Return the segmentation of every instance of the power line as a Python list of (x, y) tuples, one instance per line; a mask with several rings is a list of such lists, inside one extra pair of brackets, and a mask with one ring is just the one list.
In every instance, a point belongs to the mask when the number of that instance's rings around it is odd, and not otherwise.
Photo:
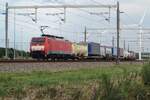
[(91, 1), (97, 4), (97, 3), (103, 5), (103, 4), (94, 0), (89, 0)]
[[(29, 26), (25, 26), (26, 25), (18, 24), (18, 21), (19, 21), (19, 23), (26, 23), (31, 25), (31, 23), (24, 22), (23, 20), (19, 20), (17, 19), (17, 23), (16, 23), (17, 25), (21, 25), (26, 27), (29, 28)], [(66, 31), (66, 30), (63, 30), (64, 32), (68, 32), (68, 33), (79, 33), (80, 32)], [(59, 30), (58, 28), (52, 28), (50, 27), (50, 29)], [(52, 23), (57, 24), (55, 22)], [(13, 23), (12, 21), (11, 23)], [(33, 24), (32, 26), (34, 26)], [(31, 27), (30, 27), (31, 28)], [(35, 27), (34, 28), (35, 28)]]
[[(24, 20), (18, 20), (22, 22)], [(88, 21), (90, 20), (88, 19), (87, 19)], [(30, 23), (29, 23), (27, 24), (32, 24)], [(82, 16), (81, 18), (83, 18)], [(25, 23), (27, 23), (26, 21)], [(80, 15), (79, 14), (79, 16), (80, 16)], [(92, 22), (93, 22), (93, 21), (92, 20)], [(97, 21), (96, 20), (96, 22), (97, 22)], [(54, 23), (54, 22), (53, 21), (53, 23)]]
[[(77, 15), (80, 16), (82, 19), (82, 16), (81, 15)], [(89, 21), (89, 18), (86, 19)], [(22, 20), (21, 19), (21, 21), (22, 21)], [(93, 21), (92, 20), (92, 22), (93, 22)], [(96, 22), (97, 22), (97, 21), (96, 20)], [(30, 24), (30, 23), (29, 22), (29, 24)], [(98, 22), (98, 24), (99, 24), (99, 23)]]
[[(80, 8), (76, 8), (79, 9), (80, 9), (80, 10), (90, 14), (92, 15), (91, 12)], [(89, 18), (86, 19), (89, 21)], [(60, 4), (64, 4), (66, 3), (62, 3)], [(101, 5), (104, 5), (102, 4), (98, 3)], [(81, 15), (78, 16), (83, 17)], [(86, 17), (84, 16), (83, 16), (84, 18)], [(102, 22), (102, 21), (103, 20), (99, 21)], [(75, 2), (75, 4), (76, 4), (76, 3)], [(93, 19), (92, 18), (92, 20), (93, 20)], [(94, 19), (94, 21), (95, 21), (95, 20)], [(97, 21), (96, 22), (97, 24)]]
[[(100, 13), (96, 12), (98, 13), (89, 11), (83, 9), (79, 9), (82, 11), (87, 13), (92, 16), (96, 16), (98, 17), (96, 18), (101, 18), (97, 16), (99, 16), (103, 17), (105, 19), (101, 19), (101, 22), (104, 21), (108, 21), (110, 25), (110, 18), (108, 18), (105, 16), (106, 14), (109, 15), (109, 12), (98, 12)], [(104, 22), (102, 23), (105, 24)]]

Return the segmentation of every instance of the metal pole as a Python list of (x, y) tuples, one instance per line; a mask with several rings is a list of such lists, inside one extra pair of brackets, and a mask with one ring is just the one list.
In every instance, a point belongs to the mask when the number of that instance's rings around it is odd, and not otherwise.
[(66, 8), (64, 8), (64, 23), (66, 23)]
[(119, 48), (119, 41), (120, 27), (120, 13), (119, 2), (117, 2), (117, 59), (116, 63), (119, 64), (120, 51)]
[(87, 42), (86, 38), (87, 40), (87, 30), (85, 26), (84, 38), (84, 42), (86, 43)]
[(24, 50), (23, 49), (23, 28), (21, 28), (21, 56), (24, 60), (23, 53)]
[(6, 10), (5, 14), (6, 12), (5, 19), (5, 58), (8, 59), (8, 3), (6, 3)]
[(14, 53), (13, 58), (15, 61), (16, 57), (16, 17), (15, 8), (14, 11)]
[(113, 42), (115, 42), (114, 37), (114, 35), (112, 39), (112, 43), (113, 49), (115, 47), (115, 43)]
[(111, 17), (110, 18), (111, 14), (110, 16), (111, 10), (110, 6), (109, 8), (109, 22), (110, 24), (110, 19)]
[(37, 8), (35, 8), (35, 23), (37, 23)]
[(128, 53), (130, 50), (130, 46), (128, 42)]
[(124, 39), (124, 51), (126, 48), (126, 41)]
[(142, 50), (142, 27), (140, 25), (140, 27), (139, 40), (139, 60), (142, 60), (141, 54)]

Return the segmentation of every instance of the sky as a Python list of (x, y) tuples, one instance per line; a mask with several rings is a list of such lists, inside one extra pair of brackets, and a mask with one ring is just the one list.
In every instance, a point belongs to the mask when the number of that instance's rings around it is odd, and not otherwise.
[[(14, 47), (14, 32), (15, 34), (15, 48), (22, 50), (21, 49), (28, 51), (29, 49), (30, 41), (32, 37), (37, 37), (41, 35), (40, 26), (48, 26), (48, 28), (43, 31), (47, 34), (55, 35), (59, 36), (63, 36), (64, 38), (73, 42), (79, 42), (84, 40), (84, 36), (83, 31), (84, 33), (85, 28), (108, 28), (109, 29), (104, 30), (87, 30), (88, 34), (87, 41), (90, 42), (95, 42), (110, 46), (112, 45), (112, 38), (114, 37), (116, 41), (116, 30), (109, 30), (110, 27), (111, 28), (115, 28), (116, 26), (116, 9), (110, 9), (110, 22), (107, 20), (105, 20), (109, 18), (109, 9), (105, 8), (101, 8), (95, 9), (91, 8), (85, 9), (77, 8), (79, 9), (66, 9), (66, 18), (65, 16), (66, 21), (64, 22), (60, 20), (65, 18), (64, 17), (64, 9), (38, 9), (37, 12), (37, 23), (36, 23), (32, 20), (36, 17), (34, 15), (26, 16), (22, 14), (29, 13), (34, 13), (35, 11), (34, 9), (14, 10), (13, 9), (9, 10), (9, 47)], [(142, 22), (142, 27), (145, 27), (150, 28), (149, 17), (150, 19), (150, 0), (119, 0), (120, 4), (121, 15), (120, 22), (121, 20), (121, 28), (138, 28), (138, 25), (145, 11), (145, 16), (143, 21)], [(43, 5), (70, 4), (94, 4), (115, 5), (117, 1), (118, 0), (0, 0), (0, 47), (5, 47), (5, 15), (3, 14), (5, 10), (5, 3), (8, 2), (10, 6), (15, 5)], [(132, 50), (137, 52), (139, 47), (139, 42), (138, 44), (139, 36), (139, 30), (133, 31), (121, 30), (120, 37), (120, 47), (124, 47), (124, 39), (125, 41), (126, 49), (127, 49), (129, 45), (130, 50)], [(148, 50), (150, 53), (150, 46), (149, 48), (150, 42), (150, 32), (143, 30), (143, 41), (142, 45), (143, 47), (143, 51), (147, 52)], [(101, 14), (103, 13), (108, 13), (106, 14)], [(55, 15), (58, 14), (59, 12), (59, 15)]]

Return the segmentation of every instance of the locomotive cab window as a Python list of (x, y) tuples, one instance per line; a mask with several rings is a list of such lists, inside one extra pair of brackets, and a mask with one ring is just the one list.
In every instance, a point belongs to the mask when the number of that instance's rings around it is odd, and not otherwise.
[(45, 42), (45, 38), (33, 38), (32, 41), (32, 43), (44, 43)]

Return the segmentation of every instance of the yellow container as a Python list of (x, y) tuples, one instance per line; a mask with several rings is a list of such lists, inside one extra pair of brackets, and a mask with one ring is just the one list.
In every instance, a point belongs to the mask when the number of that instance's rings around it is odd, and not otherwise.
[(73, 55), (81, 57), (81, 56), (84, 57), (88, 56), (88, 48), (86, 44), (74, 43), (72, 45), (72, 53)]

